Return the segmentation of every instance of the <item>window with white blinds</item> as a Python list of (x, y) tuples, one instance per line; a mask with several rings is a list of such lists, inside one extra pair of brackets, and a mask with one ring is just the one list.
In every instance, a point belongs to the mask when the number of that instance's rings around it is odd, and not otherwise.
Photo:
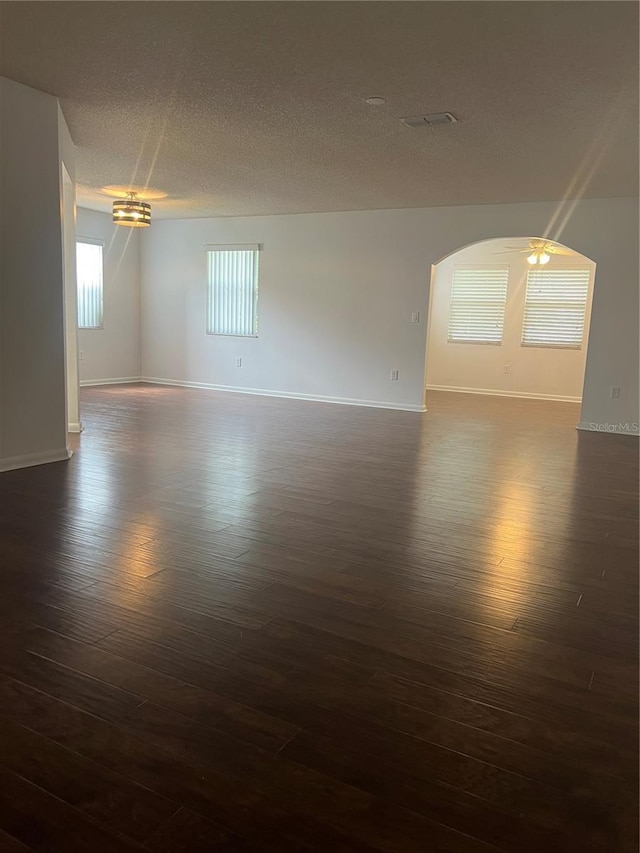
[(242, 246), (234, 247), (224, 246), (207, 246), (208, 262), (207, 318), (206, 327), (207, 335), (257, 336), (258, 258), (258, 246)]
[(487, 269), (455, 268), (453, 274), (451, 288), (448, 333), (448, 342), (464, 342), (498, 344), (502, 341), (509, 271), (508, 267)]
[(591, 272), (587, 269), (558, 269), (556, 270), (529, 270), (527, 277), (524, 317), (522, 333), (522, 344), (529, 346), (578, 348), (582, 346)]
[(79, 240), (76, 245), (77, 304), (78, 327), (82, 329), (101, 329), (103, 325), (103, 244), (95, 241)]

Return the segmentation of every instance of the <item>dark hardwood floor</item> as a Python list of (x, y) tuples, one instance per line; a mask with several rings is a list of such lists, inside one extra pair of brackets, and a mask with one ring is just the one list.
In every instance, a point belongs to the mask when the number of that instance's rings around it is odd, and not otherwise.
[(84, 430), (71, 461), (0, 474), (0, 851), (144, 851), (183, 853), (235, 851), (306, 851), (630, 853), (637, 850), (638, 441), (632, 437), (576, 432), (577, 405), (431, 393), (427, 415), (160, 387), (126, 386), (82, 391)]

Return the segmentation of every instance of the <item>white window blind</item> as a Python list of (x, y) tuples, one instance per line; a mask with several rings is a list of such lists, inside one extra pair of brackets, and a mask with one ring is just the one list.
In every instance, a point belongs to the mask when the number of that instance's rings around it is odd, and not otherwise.
[(587, 269), (558, 269), (556, 270), (529, 270), (527, 277), (524, 317), (522, 335), (522, 344), (532, 346), (580, 348), (582, 344), (591, 272)]
[(206, 247), (208, 254), (208, 276), (207, 321), (206, 328), (207, 334), (243, 336), (257, 336), (258, 260), (258, 246), (220, 247)]
[(488, 269), (475, 269), (455, 268), (453, 274), (451, 288), (448, 334), (448, 342), (468, 342), (498, 344), (502, 341), (509, 271), (508, 267)]
[(103, 244), (81, 240), (76, 243), (77, 297), (77, 305), (78, 327), (86, 329), (98, 329), (103, 327)]

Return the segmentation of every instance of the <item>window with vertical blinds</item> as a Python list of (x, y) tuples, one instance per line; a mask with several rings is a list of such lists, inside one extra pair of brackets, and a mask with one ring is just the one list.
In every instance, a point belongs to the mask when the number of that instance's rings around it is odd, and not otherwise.
[(529, 270), (527, 277), (524, 317), (522, 333), (522, 344), (528, 346), (578, 348), (582, 346), (591, 272), (587, 269), (567, 269), (547, 270)]
[(456, 268), (453, 273), (451, 288), (448, 333), (448, 342), (464, 342), (498, 344), (502, 342), (509, 270), (508, 266), (489, 269)]
[(245, 246), (207, 246), (208, 262), (207, 318), (206, 329), (208, 335), (257, 336), (258, 258), (258, 246)]
[(78, 327), (84, 329), (99, 329), (103, 327), (103, 244), (95, 241), (79, 240), (76, 245), (77, 306)]

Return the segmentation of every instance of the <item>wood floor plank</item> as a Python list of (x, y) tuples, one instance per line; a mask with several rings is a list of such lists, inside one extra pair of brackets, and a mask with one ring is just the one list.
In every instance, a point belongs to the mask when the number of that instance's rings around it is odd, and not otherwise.
[(298, 761), (370, 792), (383, 799), (397, 802), (447, 825), (452, 825), (469, 832), (502, 850), (518, 850), (524, 853), (538, 853), (548, 845), (555, 849), (570, 849), (578, 843), (584, 852), (609, 851), (611, 831), (602, 830), (598, 817), (591, 815), (591, 823), (586, 827), (575, 818), (562, 827), (557, 826), (550, 828), (522, 817), (491, 802), (465, 794), (431, 779), (418, 778), (406, 769), (391, 768), (373, 756), (338, 747), (330, 740), (305, 734), (295, 737), (285, 749), (286, 754)]
[(7, 833), (0, 828), (0, 850), (3, 853), (25, 853), (25, 852), (33, 849)]
[(0, 767), (19, 775), (28, 781), (125, 836), (141, 842), (176, 812), (176, 804), (158, 796), (121, 776), (104, 770), (98, 765), (5, 718), (0, 718)]
[(70, 612), (68, 607), (57, 607), (46, 603), (45, 597), (53, 598), (66, 604), (70, 593), (48, 587), (46, 592), (41, 588), (27, 592), (19, 596), (10, 592), (6, 593), (0, 606), (4, 625), (15, 624), (32, 623), (83, 641), (91, 643), (103, 638), (118, 628), (117, 622), (104, 618), (101, 614), (86, 615), (79, 611)]
[[(389, 844), (367, 820), (377, 804), (360, 790), (341, 784), (331, 777), (326, 777), (295, 763), (275, 760), (264, 753), (221, 738), (219, 733), (146, 702), (129, 715), (123, 723), (126, 729), (146, 738), (151, 736), (171, 751), (202, 767), (209, 767), (212, 762), (234, 778), (249, 781), (252, 787), (293, 804), (296, 810), (312, 817), (316, 815), (339, 830), (345, 827), (358, 838), (381, 850), (392, 850)], [(385, 810), (401, 850), (419, 850), (420, 838), (429, 835), (434, 850), (466, 851), (489, 850), (490, 846), (435, 823), (421, 820), (416, 814), (381, 803), (376, 806)]]
[[(210, 769), (204, 777), (201, 769), (191, 767), (157, 745), (131, 735), (125, 730), (13, 680), (0, 680), (0, 697), (7, 715), (57, 743), (111, 770), (119, 772), (161, 796), (189, 809), (241, 835), (273, 829), (274, 823), (285, 825), (288, 812), (271, 799), (259, 796), (232, 779)], [(57, 833), (51, 833), (50, 842), (57, 843)]]
[(17, 649), (9, 656), (5, 654), (0, 659), (0, 671), (37, 689), (78, 707), (108, 719), (117, 719), (143, 702), (141, 697), (80, 673), (75, 670), (29, 652)]
[[(560, 715), (546, 719), (532, 708), (528, 715), (524, 714), (525, 706), (519, 707), (519, 713), (503, 706), (518, 704), (504, 699), (500, 705), (492, 704), (490, 700), (500, 701), (500, 694), (487, 692), (476, 699), (425, 684), (420, 684), (391, 676), (381, 674), (373, 678), (370, 688), (402, 706), (414, 709), (418, 709), (486, 731), (494, 733), (503, 738), (534, 747), (549, 754), (564, 756), (570, 754), (578, 766), (590, 767), (593, 771), (635, 778), (635, 769), (630, 769), (635, 762), (634, 754), (621, 749), (609, 739), (602, 740), (575, 730), (581, 728), (565, 719), (562, 723)], [(610, 729), (614, 721), (607, 721)]]
[(113, 655), (99, 648), (78, 643), (53, 633), (36, 629), (25, 636), (22, 644), (25, 649), (55, 661), (84, 674), (126, 691), (134, 691), (142, 699), (154, 702), (183, 715), (204, 722), (222, 731), (276, 752), (298, 731), (298, 727), (270, 716), (226, 697), (182, 681), (124, 658)]
[(0, 474), (0, 850), (61, 852), (128, 850), (296, 853), (333, 850), (337, 853), (540, 853), (636, 853), (638, 845), (638, 443), (633, 437), (575, 431), (579, 411), (574, 404), (429, 392), (428, 413), (420, 414), (143, 385), (82, 389), (84, 434), (72, 437), (72, 460)]
[(0, 768), (0, 820), (9, 834), (24, 842), (33, 850), (50, 853), (85, 853), (88, 849), (101, 853), (116, 853), (120, 851), (143, 851), (142, 846), (108, 830), (80, 812), (15, 774)]
[[(326, 653), (367, 662), (388, 674), (394, 673), (419, 684), (425, 684), (445, 691), (518, 712), (551, 720), (556, 724), (561, 720), (564, 728), (575, 728), (577, 708), (582, 716), (580, 726), (586, 726), (594, 732), (594, 736), (609, 742), (613, 736), (633, 745), (635, 727), (618, 715), (614, 717), (597, 707), (597, 713), (586, 714), (589, 695), (583, 691), (564, 691), (550, 702), (550, 694), (547, 686), (530, 684), (523, 686), (489, 684), (485, 679), (459, 675), (455, 672), (371, 649), (333, 635), (307, 628), (302, 630), (300, 625), (275, 620), (265, 631), (284, 642), (293, 638), (300, 649), (315, 654), (324, 649)], [(389, 689), (383, 680), (384, 689)]]
[(147, 840), (146, 846), (157, 853), (204, 853), (222, 848), (225, 842), (237, 843), (240, 839), (221, 827), (195, 813), (181, 807), (175, 814), (152, 834)]

